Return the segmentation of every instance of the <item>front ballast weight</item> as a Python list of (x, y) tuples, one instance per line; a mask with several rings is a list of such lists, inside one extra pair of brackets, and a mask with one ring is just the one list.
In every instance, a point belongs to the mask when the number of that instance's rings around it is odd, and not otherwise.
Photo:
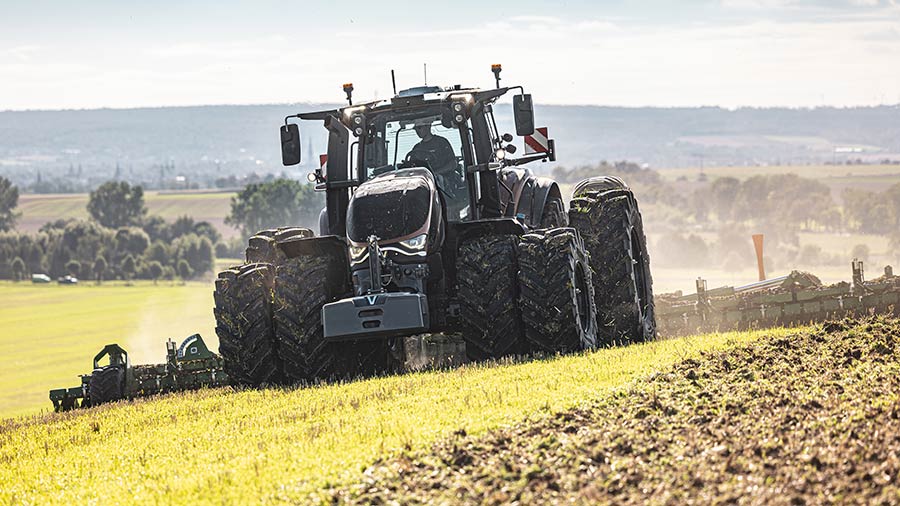
[[(221, 356), (210, 351), (199, 334), (193, 334), (177, 346), (174, 341), (168, 340), (166, 344), (167, 354), (164, 364), (136, 365), (131, 364), (126, 350), (116, 344), (108, 344), (94, 357), (92, 373), (81, 375), (82, 382), (80, 386), (50, 390), (49, 396), (56, 412), (88, 407), (121, 400), (150, 396), (163, 393), (198, 389), (204, 387), (215, 387), (229, 384), (229, 377), (224, 371)], [(107, 356), (110, 362), (103, 366), (99, 364)]]

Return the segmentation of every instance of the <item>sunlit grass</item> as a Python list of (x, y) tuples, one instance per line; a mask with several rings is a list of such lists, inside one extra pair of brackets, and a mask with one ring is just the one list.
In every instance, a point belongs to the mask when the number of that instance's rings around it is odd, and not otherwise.
[(77, 286), (35, 285), (28, 283), (0, 282), (0, 355), (4, 358), (0, 370), (0, 417), (37, 413), (52, 406), (48, 397), (48, 389), (81, 385), (78, 374), (90, 373), (92, 357), (106, 344), (117, 343), (129, 350), (133, 363), (164, 362), (166, 338), (171, 338), (178, 341), (194, 333), (200, 332), (212, 349), (217, 349), (218, 342), (214, 334), (212, 286), (209, 282), (172, 283), (143, 281), (125, 287), (122, 282), (108, 283), (98, 286), (88, 281)]
[(406, 449), (421, 449), (460, 428), (471, 434), (564, 409), (623, 387), (635, 378), (707, 350), (721, 349), (751, 341), (765, 334), (786, 334), (789, 330), (776, 330), (696, 336), (539, 361), (468, 366), (455, 370), (419, 373), (309, 388), (232, 391), (228, 388), (187, 393), (106, 406), (87, 411), (8, 421), (0, 432), (0, 502), (6, 503), (199, 503), (250, 504), (270, 502), (306, 502), (323, 487), (358, 480), (364, 467), (376, 460)]

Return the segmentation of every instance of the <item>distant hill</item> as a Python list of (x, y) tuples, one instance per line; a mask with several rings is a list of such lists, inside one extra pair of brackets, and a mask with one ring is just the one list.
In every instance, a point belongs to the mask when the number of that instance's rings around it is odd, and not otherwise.
[[(0, 173), (25, 187), (42, 178), (70, 182), (74, 191), (92, 187), (115, 176), (152, 187), (214, 187), (216, 179), (231, 175), (280, 173), (286, 169), (281, 165), (277, 129), (287, 114), (330, 107), (322, 104), (278, 105), (177, 107), (145, 109), (0, 112)], [(560, 165), (582, 165), (604, 160), (629, 159), (659, 168), (692, 166), (825, 163), (859, 158), (868, 161), (900, 158), (900, 106), (860, 108), (779, 109), (664, 108), (630, 108), (587, 106), (537, 106), (537, 123), (549, 126), (551, 135), (556, 138)], [(305, 155), (324, 152), (325, 132), (316, 122), (303, 122)], [(501, 104), (496, 108), (501, 130), (512, 131), (510, 106)], [(309, 167), (286, 172), (299, 178)]]

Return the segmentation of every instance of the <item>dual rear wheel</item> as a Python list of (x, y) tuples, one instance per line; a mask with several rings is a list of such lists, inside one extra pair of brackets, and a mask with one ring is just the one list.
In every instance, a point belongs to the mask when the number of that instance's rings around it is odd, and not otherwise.
[(535, 231), (522, 236), (504, 235), (478, 237), (462, 243), (457, 261), (458, 295), (460, 302), (460, 322), (468, 356), (473, 360), (537, 353), (568, 353), (595, 347), (596, 329), (590, 269), (585, 250), (577, 232), (569, 227)]
[(555, 227), (536, 231), (520, 236), (492, 236), (475, 238), (461, 245), (457, 263), (462, 328), (470, 360), (533, 353), (566, 353), (602, 346), (626, 345), (656, 339), (656, 327), (649, 259), (641, 216), (634, 195), (619, 178), (602, 176), (578, 186), (567, 216), (559, 214), (561, 202), (558, 198), (549, 200), (543, 216)]

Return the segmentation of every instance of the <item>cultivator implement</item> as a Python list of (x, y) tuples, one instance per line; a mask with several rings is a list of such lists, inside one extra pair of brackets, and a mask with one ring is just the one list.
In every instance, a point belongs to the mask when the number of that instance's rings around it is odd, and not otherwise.
[(884, 275), (871, 281), (864, 280), (863, 262), (855, 259), (852, 263), (852, 281), (826, 285), (810, 273), (794, 271), (788, 275), (737, 287), (726, 286), (707, 290), (706, 281), (698, 277), (696, 294), (686, 295), (678, 293), (658, 295), (655, 300), (656, 314), (659, 334), (667, 337), (710, 332), (802, 325), (834, 319), (875, 314), (900, 314), (900, 276), (895, 276), (891, 267), (886, 267)]
[[(172, 339), (166, 342), (167, 355), (165, 364), (131, 365), (126, 351), (117, 344), (109, 344), (94, 357), (92, 373), (81, 375), (82, 383), (77, 387), (50, 390), (49, 395), (56, 412), (65, 411), (81, 407), (88, 407), (124, 399), (130, 399), (164, 393), (225, 385), (229, 384), (229, 378), (224, 371), (221, 356), (210, 351), (198, 333), (186, 338), (178, 347)], [(106, 356), (110, 364), (103, 366), (99, 365)]]

